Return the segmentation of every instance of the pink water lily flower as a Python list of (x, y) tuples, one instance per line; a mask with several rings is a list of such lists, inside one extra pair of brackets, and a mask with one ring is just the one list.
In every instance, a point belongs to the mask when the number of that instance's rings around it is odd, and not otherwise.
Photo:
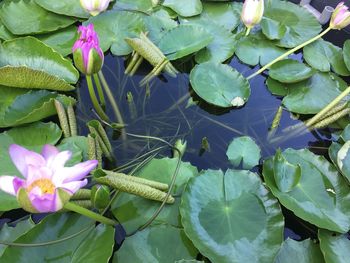
[(348, 10), (348, 6), (345, 5), (344, 2), (342, 2), (338, 4), (334, 12), (333, 13), (331, 20), (330, 25), (331, 28), (340, 30), (340, 29), (344, 28), (350, 24), (350, 13)]
[(51, 145), (45, 145), (42, 150), (41, 154), (28, 150), (18, 145), (14, 144), (9, 147), (10, 157), (20, 173), (24, 176), (24, 179), (12, 176), (0, 176), (0, 190), (12, 195), (17, 196), (17, 199), (22, 208), (32, 213), (39, 212), (54, 212), (60, 210), (73, 194), (78, 190), (86, 185), (88, 181), (83, 178), (91, 172), (98, 164), (97, 160), (92, 160), (80, 163), (70, 167), (64, 167), (65, 163), (71, 158), (72, 154), (69, 150), (60, 152), (57, 148)]
[(102, 49), (100, 48), (98, 35), (94, 29), (94, 24), (90, 24), (84, 27), (83, 25), (78, 27), (79, 38), (74, 44), (72, 49), (74, 62), (75, 66), (83, 73), (87, 75), (91, 75), (99, 72), (103, 64), (104, 59), (104, 55)]
[(81, 6), (88, 12), (92, 15), (95, 16), (104, 11), (107, 9), (111, 0), (80, 0)]

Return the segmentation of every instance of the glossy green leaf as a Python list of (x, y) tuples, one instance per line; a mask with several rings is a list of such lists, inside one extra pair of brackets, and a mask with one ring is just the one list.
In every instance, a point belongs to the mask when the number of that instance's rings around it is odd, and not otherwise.
[(36, 4), (35, 0), (3, 0), (0, 5), (0, 15), (1, 19), (4, 24), (13, 34), (18, 35), (36, 34), (41, 33), (51, 32), (61, 28), (64, 28), (76, 22), (76, 19), (71, 17), (59, 15), (48, 11)]
[(285, 83), (295, 83), (310, 78), (315, 72), (316, 71), (312, 69), (306, 65), (295, 60), (289, 59), (285, 59), (274, 64), (270, 67), (269, 74), (270, 77), (280, 82)]
[(203, 27), (206, 31), (212, 35), (213, 39), (206, 47), (200, 50), (196, 53), (195, 58), (196, 62), (201, 63), (207, 62), (209, 61), (219, 63), (223, 62), (230, 58), (234, 53), (236, 41), (234, 35), (227, 29), (206, 17), (200, 19), (194, 18), (185, 19), (181, 19), (181, 23), (188, 25), (198, 25)]
[(344, 235), (340, 234), (333, 233), (329, 231), (321, 229), (320, 228), (318, 232), (318, 236), (320, 243), (320, 247), (323, 254), (326, 262), (329, 263), (345, 263), (349, 261), (350, 255), (350, 241), (347, 236), (347, 234)]
[(180, 210), (184, 229), (187, 235), (202, 254), (212, 262), (218, 262), (222, 263), (229, 262), (248, 262), (271, 263), (276, 255), (283, 240), (283, 217), (277, 201), (267, 190), (263, 185), (258, 175), (248, 171), (228, 170), (224, 175), (222, 171), (209, 170), (190, 180), (183, 194)]
[(248, 81), (237, 71), (228, 65), (208, 62), (194, 66), (190, 74), (190, 80), (192, 87), (197, 94), (199, 96), (208, 103), (221, 107), (236, 107), (243, 106), (250, 96), (250, 86)]
[(179, 25), (179, 26), (168, 31), (164, 35), (160, 40), (158, 45), (162, 52), (166, 55), (169, 60), (175, 60), (181, 58), (198, 51), (206, 46), (212, 42), (213, 38), (211, 34), (206, 31), (203, 27), (196, 25)]
[(192, 259), (196, 258), (198, 252), (186, 235), (182, 229), (167, 225), (159, 225), (157, 226), (152, 226), (130, 237), (126, 238), (121, 248), (114, 254), (113, 263), (122, 263), (126, 262), (139, 263), (173, 263), (177, 260), (182, 259)]
[(97, 262), (102, 263), (108, 263), (111, 257), (113, 252), (114, 240), (114, 228), (110, 226), (104, 224), (100, 224), (89, 233), (82, 242), (74, 253), (70, 262), (71, 263), (93, 263)]
[(64, 138), (57, 147), (58, 147), (59, 151), (68, 150), (72, 152), (72, 156), (70, 160), (64, 165), (67, 166), (72, 166), (84, 160), (84, 161), (88, 160), (88, 141), (87, 137), (81, 136), (74, 136), (72, 137)]
[(164, 6), (170, 8), (175, 11), (178, 15), (185, 17), (189, 17), (197, 15), (201, 13), (203, 8), (200, 0), (164, 0), (162, 4)]
[[(69, 213), (57, 213), (48, 216), (24, 235), (23, 235), (14, 241), (18, 243), (39, 243), (61, 239), (76, 233), (84, 229), (88, 230), (91, 229), (92, 221), (86, 217), (77, 214)], [(31, 262), (41, 263), (48, 262), (71, 262), (71, 257), (79, 245), (86, 237), (89, 232), (85, 231), (79, 235), (59, 243), (46, 246), (32, 247), (10, 247), (6, 248), (0, 260), (4, 262), (28, 263), (28, 259)]]
[(9, 40), (15, 38), (15, 37), (6, 27), (2, 22), (0, 19), (0, 39), (5, 40)]
[[(36, 123), (11, 129), (0, 134), (0, 175), (10, 175), (22, 177), (12, 162), (8, 152), (9, 146), (12, 144), (18, 144), (29, 149), (37, 152), (41, 151), (43, 145), (48, 144), (55, 145), (60, 138), (62, 133), (58, 126), (53, 123), (47, 123), (47, 124), (38, 122)], [(8, 211), (19, 207), (16, 198), (1, 191), (0, 192), (0, 211)]]
[(346, 66), (344, 62), (342, 49), (336, 46), (329, 42), (323, 40), (319, 40), (304, 47), (303, 52), (303, 56), (306, 62), (311, 66), (316, 69), (324, 72), (328, 72), (332, 70), (336, 73), (342, 76), (349, 76), (350, 73)]
[(278, 188), (281, 192), (289, 192), (299, 183), (301, 176), (301, 167), (298, 165), (294, 165), (288, 162), (282, 154), (280, 150), (277, 150), (273, 160), (274, 166), (274, 179), (276, 184)]
[[(112, 211), (114, 215), (123, 226), (128, 233), (129, 233), (137, 229), (147, 222), (159, 207), (159, 202), (156, 202), (133, 195), (125, 193), (120, 193), (118, 197), (112, 204)], [(147, 164), (140, 172), (135, 175), (136, 176), (169, 184), (175, 171), (178, 159), (162, 158), (164, 159), (154, 159)], [(180, 196), (175, 198), (175, 203), (171, 205), (166, 205), (153, 223), (153, 225), (165, 223), (177, 227), (181, 227), (179, 212)], [(180, 167), (174, 187), (173, 194), (181, 194), (188, 180), (198, 174), (197, 169), (189, 163), (185, 162), (181, 162)]]
[(261, 157), (261, 152), (260, 148), (252, 138), (247, 136), (243, 136), (234, 139), (229, 145), (226, 154), (231, 163), (237, 168), (242, 162), (242, 168), (248, 170), (259, 164), (259, 161)]
[(345, 180), (338, 173), (334, 166), (328, 162), (325, 158), (314, 154), (307, 150), (298, 150), (288, 149), (283, 152), (283, 156), (290, 164), (301, 166), (301, 177), (299, 183), (288, 193), (281, 192), (277, 187), (274, 177), (274, 163), (272, 158), (265, 160), (263, 167), (263, 175), (266, 183), (272, 192), (279, 200), (282, 205), (293, 212), (297, 216), (306, 221), (319, 227), (339, 232), (347, 232), (350, 228), (350, 192)]
[(342, 174), (346, 177), (349, 182), (350, 182), (350, 141), (348, 141), (343, 145), (342, 145), (337, 154), (337, 165)]
[(350, 124), (348, 124), (343, 130), (340, 136), (340, 137), (343, 141), (344, 142), (349, 141), (350, 139)]
[(310, 239), (307, 239), (299, 242), (288, 238), (284, 242), (274, 262), (275, 263), (296, 263), (294, 262), (303, 263), (325, 263), (322, 253), (321, 253), (319, 245), (314, 242)]
[(48, 34), (36, 35), (36, 39), (37, 38), (47, 45), (51, 47), (60, 54), (65, 57), (66, 56), (72, 53), (72, 48), (75, 42), (78, 38), (77, 28), (76, 26), (72, 26), (67, 28), (53, 32)]
[(288, 95), (283, 99), (283, 105), (289, 110), (295, 113), (306, 114), (313, 114), (317, 113), (321, 110), (340, 94), (348, 85), (341, 79), (335, 75), (331, 73), (326, 73), (316, 72), (312, 77), (307, 80), (299, 82), (294, 84), (286, 85), (290, 91)]
[(114, 9), (129, 10), (136, 10), (145, 12), (149, 12), (152, 11), (152, 10), (155, 5), (155, 1), (151, 0), (119, 0), (117, 1), (116, 1), (113, 7)]
[(291, 2), (285, 1), (274, 0), (265, 10), (263, 19), (261, 23), (262, 30), (268, 39), (276, 40), (276, 45), (289, 48), (294, 47), (304, 42), (317, 35), (321, 30), (321, 26), (315, 17), (304, 8)]
[(344, 61), (346, 66), (349, 71), (350, 71), (350, 40), (346, 40), (344, 43), (343, 50)]
[(0, 87), (0, 108), (0, 127), (9, 127), (34, 122), (56, 114), (58, 114), (54, 105), (54, 100), (57, 99), (61, 101), (65, 105), (74, 105), (75, 99), (44, 90), (30, 91), (23, 89), (4, 87)]
[(235, 53), (237, 56), (243, 63), (254, 66), (259, 64), (263, 66), (267, 64), (284, 53), (285, 51), (284, 49), (276, 46), (272, 41), (268, 40), (261, 34), (251, 34), (245, 37), (244, 37), (237, 43), (237, 47)]
[[(34, 223), (30, 218), (27, 220), (18, 222), (15, 227), (4, 224), (0, 230), (0, 240), (3, 241), (8, 242), (12, 242), (16, 240), (16, 239), (25, 234), (36, 225)], [(0, 245), (0, 259), (5, 249), (9, 246), (4, 245)]]
[(112, 10), (99, 14), (98, 16), (92, 17), (83, 24), (86, 25), (92, 23), (99, 36), (101, 48), (105, 51), (111, 48), (111, 52), (115, 55), (126, 55), (132, 52), (132, 48), (123, 40), (127, 38), (139, 37), (140, 32), (144, 31), (145, 27), (143, 20), (143, 16), (139, 14), (134, 12)]
[(54, 13), (70, 16), (82, 18), (87, 18), (91, 15), (87, 12), (81, 7), (80, 0), (62, 0), (58, 1), (54, 0), (35, 0), (35, 2), (43, 8)]
[(282, 83), (275, 80), (270, 77), (269, 76), (266, 82), (267, 87), (270, 92), (274, 95), (279, 96), (284, 96), (288, 95), (289, 91), (288, 84)]

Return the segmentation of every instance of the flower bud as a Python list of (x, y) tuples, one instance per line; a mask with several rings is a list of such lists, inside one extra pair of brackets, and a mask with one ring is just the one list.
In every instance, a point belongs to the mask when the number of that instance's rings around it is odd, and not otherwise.
[(104, 11), (107, 9), (109, 4), (111, 0), (80, 0), (80, 3), (83, 8), (84, 9), (92, 15), (95, 16)]
[(93, 24), (89, 24), (88, 26), (79, 26), (78, 31), (80, 35), (79, 39), (75, 43), (72, 50), (73, 52), (73, 57), (75, 66), (77, 67), (79, 71), (86, 75), (91, 75), (99, 72), (102, 67), (104, 59), (104, 55), (102, 49), (100, 48), (98, 36), (94, 29)]
[(107, 207), (110, 201), (110, 190), (108, 186), (102, 185), (94, 185), (91, 190), (91, 201), (94, 207), (98, 209), (103, 209)]
[(340, 30), (344, 28), (350, 24), (350, 11), (349, 13), (348, 8), (345, 4), (344, 6), (344, 2), (342, 2), (338, 4), (335, 10), (332, 15), (330, 25), (331, 28)]
[(256, 25), (257, 24), (259, 24), (263, 16), (264, 10), (264, 0), (245, 0), (243, 6), (241, 15), (241, 19), (247, 28), (249, 29)]

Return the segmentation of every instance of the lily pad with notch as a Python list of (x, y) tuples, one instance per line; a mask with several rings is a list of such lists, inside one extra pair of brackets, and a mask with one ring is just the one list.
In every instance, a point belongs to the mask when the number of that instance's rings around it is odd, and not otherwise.
[(193, 16), (198, 15), (201, 13), (203, 8), (202, 3), (200, 0), (164, 0), (162, 4), (162, 5), (171, 9), (177, 13), (179, 15), (185, 17), (189, 17)]

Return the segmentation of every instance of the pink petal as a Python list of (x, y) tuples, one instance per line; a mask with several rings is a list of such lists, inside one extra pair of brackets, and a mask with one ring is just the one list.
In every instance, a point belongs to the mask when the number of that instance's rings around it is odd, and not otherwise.
[(29, 192), (28, 196), (30, 201), (33, 206), (37, 211), (42, 213), (55, 212), (61, 209), (62, 205), (60, 207), (60, 202), (59, 197), (56, 190), (54, 194), (42, 194), (42, 193), (39, 187), (35, 187)]
[(52, 180), (53, 173), (52, 170), (46, 167), (37, 167), (30, 165), (28, 165), (28, 169), (27, 176), (26, 185), (27, 187), (33, 183), (35, 181), (41, 179), (48, 179)]
[(87, 175), (94, 169), (95, 169), (98, 164), (98, 160), (91, 160), (84, 162), (76, 165), (72, 167), (64, 167), (60, 169), (55, 171), (55, 173), (52, 178), (53, 181), (55, 185), (60, 185), (64, 183), (68, 183), (74, 181), (78, 181), (82, 179)]
[(54, 171), (59, 169), (63, 167), (64, 167), (65, 163), (71, 158), (72, 154), (72, 152), (68, 151), (64, 151), (60, 152), (53, 158), (51, 162), (47, 164), (47, 167), (51, 168)]
[(48, 167), (49, 165), (49, 163), (51, 163), (53, 158), (55, 158), (55, 156), (59, 154), (59, 150), (54, 146), (47, 144), (43, 147), (41, 155), (45, 158)]
[(72, 194), (76, 193), (77, 191), (87, 185), (88, 181), (89, 180), (85, 179), (81, 181), (75, 181), (67, 183), (64, 183), (59, 186), (59, 188), (62, 188), (67, 191), (71, 193)]
[(25, 182), (21, 179), (17, 177), (9, 176), (1, 176), (0, 179), (0, 190), (1, 190), (11, 195), (16, 196), (16, 194), (19, 188), (22, 187)]
[(24, 177), (27, 177), (27, 169), (28, 165), (32, 165), (37, 167), (44, 166), (45, 166), (46, 162), (44, 158), (39, 154), (35, 152), (31, 151), (28, 150), (18, 145), (14, 144), (11, 144), (9, 148), (9, 153), (12, 160), (16, 167), (19, 171)]

